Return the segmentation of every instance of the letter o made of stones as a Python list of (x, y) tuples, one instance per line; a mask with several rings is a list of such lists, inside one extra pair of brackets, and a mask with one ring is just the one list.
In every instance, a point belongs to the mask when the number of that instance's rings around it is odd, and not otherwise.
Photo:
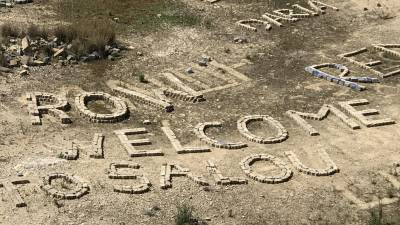
[[(127, 105), (122, 99), (118, 98), (106, 93), (100, 92), (86, 92), (79, 95), (75, 98), (75, 103), (77, 107), (80, 112), (80, 115), (84, 117), (90, 121), (96, 123), (115, 123), (123, 120), (128, 117), (129, 111)], [(113, 113), (107, 114), (93, 113), (87, 106), (88, 102), (97, 100), (102, 100), (108, 103), (113, 105), (114, 109), (115, 109)]]
[[(53, 173), (44, 177), (43, 182), (43, 186), (42, 184), (41, 189), (47, 193), (49, 195), (55, 198), (62, 199), (77, 199), (88, 193), (90, 188), (88, 184), (84, 182), (79, 178), (75, 176), (70, 174), (60, 173)], [(61, 179), (65, 182), (72, 184), (76, 187), (72, 189), (67, 191), (61, 190), (56, 189), (52, 184), (52, 181), (56, 179)]]
[[(278, 183), (282, 183), (287, 181), (292, 177), (293, 173), (292, 171), (287, 164), (278, 158), (270, 155), (264, 154), (258, 154), (254, 155), (251, 155), (247, 157), (240, 162), (240, 165), (242, 169), (246, 175), (254, 180), (264, 183), (274, 184)], [(281, 173), (277, 175), (273, 176), (268, 176), (262, 175), (257, 173), (252, 170), (251, 165), (258, 161), (268, 161), (270, 162), (281, 170)]]
[[(284, 128), (282, 124), (273, 118), (267, 115), (248, 115), (250, 116), (245, 116), (240, 118), (237, 122), (237, 128), (241, 135), (250, 141), (262, 144), (268, 144), (279, 143), (285, 141), (288, 137), (288, 133), (286, 129)], [(260, 137), (255, 135), (248, 130), (247, 125), (252, 122), (256, 122), (254, 121), (264, 121), (275, 127), (278, 132), (274, 137)]]

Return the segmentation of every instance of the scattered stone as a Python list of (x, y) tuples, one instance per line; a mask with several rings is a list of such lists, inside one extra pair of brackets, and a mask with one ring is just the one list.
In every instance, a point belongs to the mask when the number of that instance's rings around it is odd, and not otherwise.
[(19, 72), (20, 77), (21, 76), (24, 76), (29, 75), (29, 71), (27, 70), (23, 70)]
[(88, 59), (91, 60), (96, 60), (101, 58), (100, 54), (96, 51), (94, 51), (94, 52), (88, 55)]
[(1, 67), (0, 65), (0, 72), (6, 73), (10, 73), (13, 71), (10, 69), (5, 67)]
[(42, 61), (40, 60), (34, 60), (33, 63), (34, 66), (42, 66), (46, 64)]
[(186, 73), (189, 74), (193, 74), (194, 72), (192, 67), (190, 67), (186, 69)]
[(247, 38), (241, 37), (235, 37), (234, 39), (234, 43), (241, 44), (248, 43), (248, 42)]
[(57, 50), (55, 54), (52, 56), (55, 57), (62, 56), (63, 55), (65, 50), (64, 49), (64, 48)]
[(69, 55), (66, 57), (67, 61), (70, 61), (75, 59), (77, 58), (73, 55)]
[[(31, 39), (28, 35), (23, 38), (11, 38), (8, 42), (9, 44), (1, 46), (5, 63), (6, 61), (5, 67), (10, 68), (22, 65), (33, 66), (42, 66), (51, 63), (52, 59), (59, 64), (57, 66), (63, 66), (69, 64), (75, 64), (79, 61), (84, 62), (106, 58), (113, 60), (120, 56), (120, 51), (128, 48), (114, 44), (105, 46), (104, 54), (100, 54), (96, 51), (89, 54), (84, 54), (79, 58), (72, 52), (73, 44), (69, 43), (64, 43), (55, 38), (48, 40), (43, 38), (37, 39)], [(46, 51), (46, 49), (51, 49), (51, 52)], [(143, 55), (140, 51), (138, 55)], [(0, 0), (0, 6), (3, 1)]]
[(149, 120), (145, 120), (144, 119), (143, 124), (148, 125), (152, 124), (151, 123), (151, 121)]
[(28, 56), (23, 56), (21, 59), (21, 64), (26, 65), (28, 66), (32, 64), (32, 57)]
[(50, 57), (44, 57), (43, 60), (44, 63), (47, 64), (50, 62)]
[(111, 56), (117, 57), (118, 55), (119, 57), (120, 49), (116, 48), (111, 48), (113, 49), (109, 49), (111, 50), (109, 51)]
[(205, 66), (203, 67), (207, 66), (207, 64), (208, 62), (203, 59), (201, 60), (197, 63), (201, 66)]
[(27, 36), (23, 38), (21, 44), (22, 49), (23, 51), (27, 50), (30, 46), (30, 41), (28, 37)]
[(15, 67), (19, 65), (19, 61), (15, 59), (13, 59), (9, 61), (9, 67)]
[(22, 4), (31, 3), (34, 1), (32, 0), (14, 0), (15, 4)]

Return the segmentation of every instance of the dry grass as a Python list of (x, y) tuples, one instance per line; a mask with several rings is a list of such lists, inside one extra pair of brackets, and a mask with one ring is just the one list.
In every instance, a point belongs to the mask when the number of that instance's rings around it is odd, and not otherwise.
[(382, 3), (378, 3), (377, 7), (373, 9), (372, 10), (373, 15), (378, 18), (384, 20), (391, 19), (395, 17), (396, 15), (396, 13), (388, 6)]
[(27, 29), (26, 32), (27, 35), (31, 38), (37, 39), (40, 38), (47, 39), (49, 35), (49, 33), (48, 29), (44, 28), (45, 27), (40, 27), (34, 24), (30, 24)]
[(113, 0), (55, 0), (53, 5), (59, 15), (61, 20), (72, 23), (85, 21), (89, 19), (93, 20), (110, 22), (113, 27), (119, 32), (146, 32), (164, 28), (170, 26), (192, 26), (200, 24), (204, 24), (206, 27), (210, 27), (210, 21), (204, 19), (193, 11), (186, 5), (178, 0), (121, 0), (117, 1)]
[(20, 29), (16, 26), (10, 23), (3, 23), (5, 24), (1, 25), (0, 30), (1, 36), (4, 38), (16, 37), (20, 36)]
[(79, 56), (85, 54), (97, 51), (101, 56), (105, 56), (105, 46), (115, 44), (116, 34), (114, 29), (109, 22), (103, 20), (97, 21), (90, 21), (83, 21), (79, 23), (78, 22), (68, 25), (61, 25), (52, 30), (43, 28), (33, 24), (29, 25), (26, 29), (19, 29), (16, 25), (8, 24), (3, 24), (0, 28), (2, 40), (3, 43), (7, 43), (10, 38), (22, 38), (27, 35), (32, 39), (38, 39), (40, 38), (47, 39), (51, 36), (54, 36), (64, 43), (71, 43), (72, 47), (71, 51)]
[(116, 33), (113, 27), (109, 22), (102, 20), (98, 21), (89, 21), (78, 23), (74, 23), (70, 25), (60, 26), (53, 30), (54, 36), (65, 43), (71, 43), (73, 52), (78, 55), (82, 55), (86, 53), (90, 53), (96, 51), (101, 55), (104, 56), (105, 48), (106, 45), (111, 45), (115, 43)]

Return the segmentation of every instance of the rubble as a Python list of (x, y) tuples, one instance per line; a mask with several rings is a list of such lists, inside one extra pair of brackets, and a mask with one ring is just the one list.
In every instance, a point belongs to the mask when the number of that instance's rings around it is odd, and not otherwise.
[[(34, 66), (42, 66), (50, 64), (58, 64), (64, 66), (78, 63), (79, 62), (89, 62), (94, 60), (107, 59), (114, 60), (120, 57), (122, 47), (115, 44), (111, 46), (107, 44), (104, 48), (105, 52), (101, 54), (95, 51), (90, 53), (83, 54), (78, 56), (72, 49), (74, 44), (68, 43), (64, 43), (56, 38), (50, 38), (46, 39), (42, 38), (32, 38), (28, 35), (21, 38), (12, 38), (8, 39), (8, 43), (4, 43), (0, 45), (0, 55), (2, 55), (5, 61), (4, 69), (0, 69), (0, 72), (9, 73), (13, 71), (8, 69), (17, 68), (25, 65), (29, 67)], [(19, 74), (22, 75), (26, 75), (30, 73), (25, 71)]]

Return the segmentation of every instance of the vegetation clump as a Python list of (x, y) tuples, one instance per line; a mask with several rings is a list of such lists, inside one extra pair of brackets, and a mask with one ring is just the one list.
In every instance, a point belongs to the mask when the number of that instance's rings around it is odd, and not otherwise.
[(88, 61), (105, 58), (113, 60), (119, 57), (122, 47), (117, 44), (116, 39), (116, 33), (114, 28), (111, 23), (104, 21), (88, 20), (84, 22), (68, 24), (62, 24), (54, 28), (45, 28), (31, 23), (27, 28), (19, 28), (15, 25), (7, 23), (0, 26), (0, 34), (2, 46), (0, 48), (0, 65), (8, 67), (13, 67), (21, 65), (31, 66), (44, 65), (53, 62), (57, 62), (63, 65), (80, 61)]
[(175, 224), (178, 225), (206, 225), (206, 223), (200, 220), (194, 216), (193, 212), (193, 208), (187, 205), (187, 204), (177, 205), (177, 212), (175, 218)]

